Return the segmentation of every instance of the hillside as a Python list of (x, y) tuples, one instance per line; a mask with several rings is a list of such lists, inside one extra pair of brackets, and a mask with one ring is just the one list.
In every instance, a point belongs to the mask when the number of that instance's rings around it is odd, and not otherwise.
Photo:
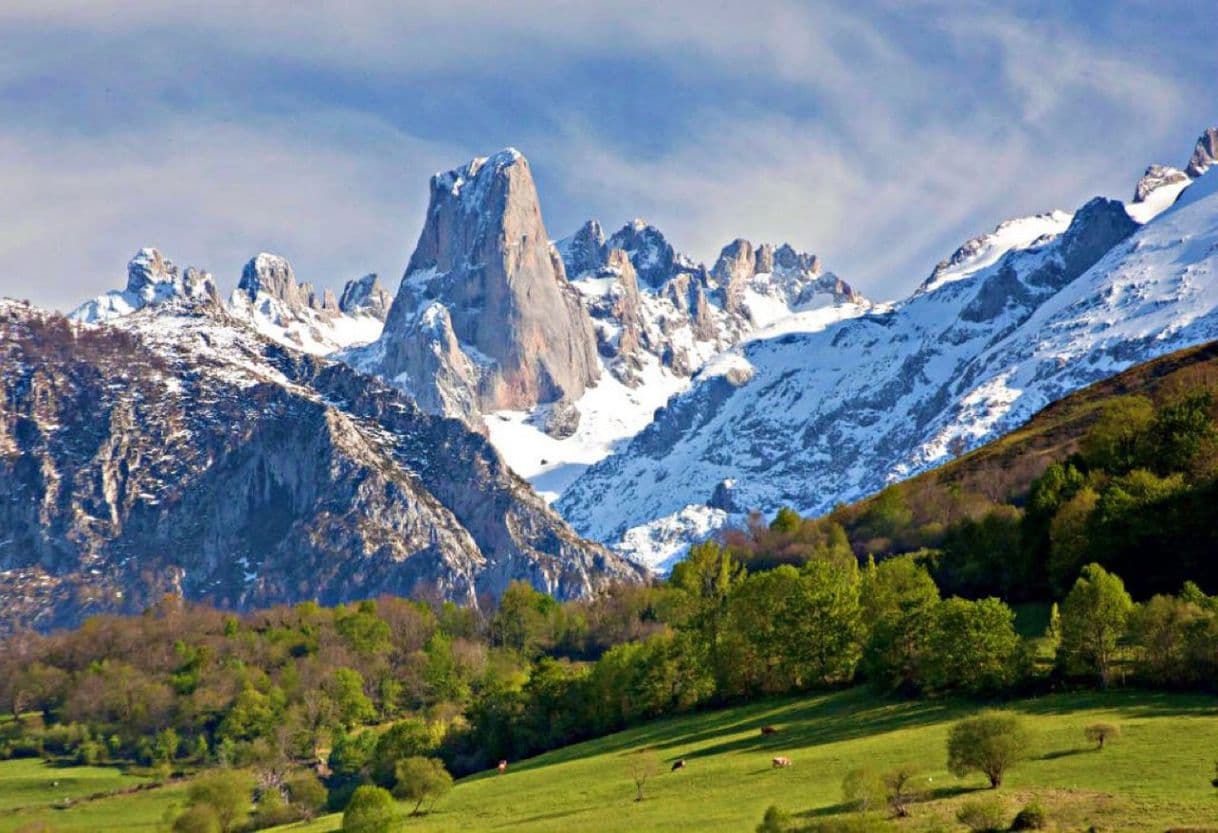
[[(768, 805), (776, 804), (804, 824), (847, 816), (840, 791), (843, 777), (851, 768), (915, 763), (932, 800), (915, 805), (911, 817), (894, 826), (898, 831), (958, 830), (953, 811), (965, 800), (989, 795), (980, 776), (958, 779), (945, 771), (945, 738), (950, 722), (977, 707), (956, 701), (891, 701), (855, 691), (775, 701), (663, 720), (509, 765), (506, 775), (491, 773), (465, 778), (430, 814), (404, 822), (402, 829), (425, 831), (730, 831), (751, 831)], [(1174, 826), (1207, 824), (1213, 820), (1212, 742), (1218, 728), (1213, 697), (1114, 692), (1105, 694), (1059, 695), (1011, 703), (1011, 708), (1027, 718), (1035, 743), (1033, 759), (1013, 769), (999, 794), (1010, 815), (1033, 798), (1045, 806), (1059, 830), (1083, 829), (1090, 824), (1111, 831), (1161, 831)], [(0, 831), (8, 833), (41, 818), (64, 833), (155, 829), (166, 802), (154, 791), (78, 805), (68, 810), (38, 809), (0, 817)], [(636, 803), (628, 766), (630, 756), (643, 747), (657, 751), (663, 771), (647, 783), (647, 800)], [(1086, 747), (1081, 728), (1100, 719), (1120, 724), (1124, 735), (1100, 754)], [(339, 830), (340, 816), (275, 829), (284, 833), (326, 833)], [(0, 778), (17, 766), (29, 778), (37, 777), (23, 761), (0, 764)], [(777, 754), (793, 758), (790, 770), (772, 770), (769, 760)], [(773, 724), (780, 733), (762, 738), (757, 729)], [(686, 759), (684, 771), (669, 773), (672, 761)]]

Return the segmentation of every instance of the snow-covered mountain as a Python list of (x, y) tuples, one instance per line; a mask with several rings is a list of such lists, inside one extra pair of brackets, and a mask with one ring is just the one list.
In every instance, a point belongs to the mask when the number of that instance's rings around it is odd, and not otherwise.
[(310, 283), (298, 284), (289, 262), (280, 256), (260, 252), (245, 265), (238, 286), (227, 303), (221, 302), (213, 275), (190, 266), (183, 271), (154, 248), (142, 248), (129, 262), (126, 288), (110, 291), (77, 307), (68, 317), (83, 323), (114, 322), (135, 312), (178, 300), (199, 301), (223, 308), (229, 313), (252, 324), (260, 333), (283, 344), (319, 356), (375, 340), (382, 330), (390, 297), (373, 274), (347, 283), (339, 301), (330, 291), (316, 292)]
[(579, 474), (646, 426), (658, 408), (689, 385), (692, 375), (726, 348), (797, 313), (800, 328), (810, 329), (865, 312), (871, 305), (835, 275), (824, 272), (818, 258), (784, 245), (777, 247), (737, 239), (726, 247), (711, 270), (676, 250), (655, 227), (637, 219), (607, 237), (598, 221), (588, 221), (575, 234), (554, 243), (549, 242), (528, 161), (512, 148), (433, 176), (426, 221), (379, 340), (344, 354), (346, 360), (403, 388), (429, 411), (458, 417), (487, 433), (511, 466), (552, 498)]
[(138, 612), (167, 592), (243, 609), (308, 599), (332, 603), (387, 594), (427, 593), (469, 604), (502, 592), (511, 580), (523, 580), (562, 599), (592, 594), (613, 580), (639, 580), (640, 568), (579, 537), (503, 461), (486, 440), (457, 421), (425, 414), (400, 391), (336, 362), (285, 347), (212, 298), (165, 298), (102, 323), (82, 324), (0, 298), (0, 522), (7, 546), (0, 548), (0, 633), (15, 625), (66, 626), (96, 612)]
[(814, 514), (930, 467), (1019, 425), (1047, 403), (1138, 362), (1218, 336), (1218, 175), (1205, 173), (1218, 132), (1205, 133), (1185, 173), (1153, 165), (1130, 204), (1096, 198), (1071, 215), (1059, 212), (1002, 223), (994, 232), (964, 243), (904, 302), (820, 330), (750, 340), (718, 356), (697, 376), (693, 388), (672, 400), (640, 434), (576, 480), (555, 504), (578, 531), (653, 564), (664, 564), (694, 539), (754, 508), (769, 513), (786, 504)]

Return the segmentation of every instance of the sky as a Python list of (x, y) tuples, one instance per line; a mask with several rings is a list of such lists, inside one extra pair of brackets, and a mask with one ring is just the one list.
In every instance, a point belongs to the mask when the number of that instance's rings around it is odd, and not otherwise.
[(126, 261), (142, 246), (155, 246), (176, 263), (206, 268), (231, 289), (245, 260), (264, 249), (287, 256), (300, 279), (335, 288), (367, 272), (379, 272), (394, 289), (420, 232), (431, 174), (511, 145), (529, 156), (550, 237), (563, 238), (592, 216), (610, 230), (637, 216), (656, 224), (677, 248), (709, 263), (733, 237), (783, 243), (820, 254), (827, 267), (876, 300), (903, 297), (962, 242), (1007, 218), (1080, 205), (1096, 193), (1128, 199), (1143, 168), (1152, 161), (1183, 166), (1201, 129), (1218, 123), (1218, 20), (1206, 2), (825, 2), (676, 0), (614, 3), (357, 0), (154, 2), (150, 0), (5, 0), (0, 5), (0, 293), (64, 310), (124, 282)]

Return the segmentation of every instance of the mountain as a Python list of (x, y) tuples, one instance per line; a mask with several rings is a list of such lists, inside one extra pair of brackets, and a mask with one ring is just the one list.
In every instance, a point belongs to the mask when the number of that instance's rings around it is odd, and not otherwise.
[(244, 267), (236, 290), (225, 305), (221, 301), (212, 275), (190, 266), (183, 272), (155, 248), (143, 248), (129, 261), (127, 284), (123, 290), (114, 290), (85, 303), (68, 314), (70, 319), (84, 323), (113, 322), (136, 311), (178, 300), (202, 300), (252, 324), (259, 332), (290, 347), (321, 356), (377, 339), (387, 313), (389, 296), (373, 274), (347, 284), (339, 301), (329, 290), (318, 293), (310, 283), (298, 283), (291, 265), (281, 256), (259, 252)]
[[(240, 609), (305, 599), (334, 603), (383, 593), (430, 593), (467, 603), (501, 592), (512, 579), (523, 579), (561, 599), (585, 595), (615, 579), (638, 580), (640, 569), (577, 536), (501, 459), (490, 444), (460, 422), (424, 413), (403, 393), (336, 362), (297, 351), (259, 333), (249, 318), (207, 297), (188, 297), (164, 259), (142, 251), (134, 262), (126, 296), (81, 312), (133, 308), (103, 324), (81, 324), (18, 303), (0, 301), (0, 530), (0, 603), (6, 626), (29, 624), (43, 628), (73, 624), (94, 611), (138, 611), (167, 591)], [(282, 261), (260, 256), (250, 263), (238, 292), (329, 314), (331, 305), (314, 306)], [(174, 288), (145, 293), (140, 282), (151, 275), (151, 286)]]
[[(424, 226), (378, 341), (340, 354), (344, 360), (403, 389), (429, 412), (459, 417), (488, 436), (512, 466), (549, 497), (556, 497), (578, 474), (646, 426), (658, 408), (689, 385), (692, 375), (718, 352), (797, 312), (808, 330), (865, 311), (871, 305), (808, 253), (740, 240), (728, 246), (712, 270), (676, 250), (656, 227), (636, 219), (607, 237), (600, 223), (591, 219), (573, 235), (553, 243), (548, 239), (528, 161), (512, 148), (433, 176)], [(747, 264), (740, 260), (738, 249), (748, 251)]]
[(773, 338), (756, 338), (723, 353), (699, 373), (691, 389), (670, 401), (646, 429), (572, 483), (555, 505), (579, 532), (653, 564), (664, 564), (688, 543), (754, 508), (771, 513), (784, 504), (813, 515), (935, 465), (1016, 426), (1051, 401), (1140, 361), (1218, 337), (1218, 198), (1214, 176), (1181, 179), (1170, 174), (1141, 184), (1141, 200), (1128, 207), (1112, 200), (1094, 199), (1071, 216), (1059, 212), (1010, 222), (960, 247), (905, 301), (811, 333), (791, 332)]
[(554, 251), (543, 224), (538, 197), (527, 160), (515, 150), (509, 149), (433, 177), (426, 221), (379, 340), (351, 361), (359, 367), (396, 381), (428, 409), (476, 421), (477, 414), (503, 408), (525, 408), (577, 398), (600, 377), (591, 323), (567, 282), (561, 260)]

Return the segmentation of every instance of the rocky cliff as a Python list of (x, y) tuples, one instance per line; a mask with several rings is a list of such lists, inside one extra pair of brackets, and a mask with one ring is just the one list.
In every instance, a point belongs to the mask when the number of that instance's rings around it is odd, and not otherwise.
[(0, 606), (7, 624), (70, 625), (95, 611), (137, 611), (166, 591), (239, 609), (311, 598), (329, 604), (383, 593), (434, 593), (466, 603), (497, 594), (513, 579), (523, 579), (562, 599), (589, 594), (614, 579), (637, 580), (639, 570), (576, 535), (504, 463), (487, 441), (456, 421), (425, 414), (400, 392), (344, 365), (285, 348), (218, 305), (180, 298), (122, 316), (116, 325), (83, 325), (9, 301), (0, 306), (0, 530)]
[(600, 377), (591, 321), (567, 281), (563, 264), (548, 240), (529, 164), (516, 150), (509, 149), (433, 177), (425, 223), (378, 342), (352, 361), (404, 387), (427, 406), (472, 420), (471, 404), (481, 413), (504, 408), (520, 409), (578, 397)]

